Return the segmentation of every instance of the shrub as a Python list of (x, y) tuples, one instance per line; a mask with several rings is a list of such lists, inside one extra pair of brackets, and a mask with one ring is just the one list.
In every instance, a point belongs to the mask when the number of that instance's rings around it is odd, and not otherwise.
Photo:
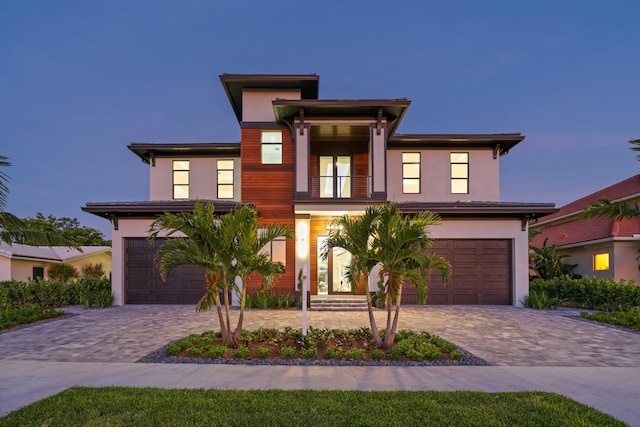
[(530, 294), (545, 292), (550, 299), (555, 299), (559, 305), (586, 308), (607, 311), (627, 310), (636, 306), (640, 306), (640, 287), (635, 286), (633, 281), (620, 280), (620, 282), (616, 282), (612, 279), (589, 278), (585, 277), (575, 279), (568, 276), (564, 276), (547, 281), (536, 279), (530, 282)]
[(331, 348), (327, 348), (324, 354), (325, 358), (330, 359), (340, 359), (342, 356), (342, 352), (338, 349)]
[(301, 356), (306, 359), (312, 359), (318, 356), (317, 347), (309, 347), (307, 348), (303, 348), (301, 351)]
[(195, 357), (202, 356), (204, 351), (203, 350), (202, 348), (196, 347), (190, 347), (185, 350), (185, 353), (186, 355)]
[(250, 356), (251, 352), (251, 351), (248, 347), (244, 346), (241, 346), (236, 349), (234, 353), (234, 356), (240, 358), (246, 358)]
[(284, 358), (292, 358), (296, 356), (296, 351), (295, 347), (287, 346), (283, 346), (280, 350), (280, 355)]
[(261, 347), (257, 349), (257, 353), (258, 357), (263, 358), (263, 359), (268, 357), (270, 354), (270, 349), (265, 347)]
[(169, 345), (166, 350), (166, 354), (170, 356), (176, 355), (180, 353), (183, 350), (180, 344), (178, 343), (174, 343), (170, 345)]
[(366, 354), (364, 350), (360, 348), (351, 348), (344, 353), (344, 358), (348, 360), (355, 360), (364, 359), (365, 355)]
[(48, 267), (48, 275), (49, 279), (54, 280), (59, 280), (63, 282), (67, 282), (71, 279), (79, 276), (78, 272), (76, 268), (69, 264), (63, 263), (58, 264), (54, 264)]
[(83, 265), (81, 269), (82, 273), (82, 276), (87, 277), (97, 277), (99, 278), (105, 276), (104, 268), (102, 263), (98, 263), (94, 264), (90, 263), (89, 264)]
[(217, 345), (215, 346), (211, 346), (207, 347), (207, 354), (209, 358), (215, 359), (220, 358), (227, 352), (228, 348), (227, 346), (223, 345)]
[(379, 349), (371, 349), (369, 353), (370, 357), (374, 360), (380, 360), (384, 358), (385, 357), (385, 353), (383, 350)]
[(581, 316), (585, 318), (602, 322), (621, 326), (640, 331), (640, 307), (633, 307), (627, 310), (610, 313), (601, 312), (593, 313), (581, 313)]

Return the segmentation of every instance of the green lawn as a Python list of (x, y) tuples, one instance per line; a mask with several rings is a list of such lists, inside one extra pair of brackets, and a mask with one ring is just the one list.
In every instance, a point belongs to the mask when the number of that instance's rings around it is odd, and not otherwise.
[(413, 392), (313, 391), (309, 390), (287, 391), (238, 391), (137, 388), (114, 387), (96, 388), (73, 387), (63, 392), (18, 410), (0, 419), (0, 426), (147, 426), (192, 426), (207, 425), (242, 426), (462, 426), (625, 426), (609, 416), (565, 397), (550, 393), (534, 392), (499, 393), (465, 392)]

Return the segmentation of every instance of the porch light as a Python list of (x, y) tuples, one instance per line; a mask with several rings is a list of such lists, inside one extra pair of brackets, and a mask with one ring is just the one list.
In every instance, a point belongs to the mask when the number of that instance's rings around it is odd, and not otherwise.
[(338, 225), (331, 223), (327, 223), (326, 226), (326, 230), (330, 230), (328, 231), (335, 230), (342, 230), (343, 228), (343, 226), (342, 225)]
[(305, 221), (299, 221), (296, 225), (296, 247), (299, 260), (300, 259), (306, 259), (309, 254), (309, 224)]

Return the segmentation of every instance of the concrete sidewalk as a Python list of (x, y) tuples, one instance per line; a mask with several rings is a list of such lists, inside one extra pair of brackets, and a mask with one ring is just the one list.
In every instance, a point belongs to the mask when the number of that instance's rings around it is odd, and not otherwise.
[(277, 389), (402, 390), (447, 391), (466, 390), (490, 392), (529, 391), (546, 391), (561, 394), (611, 415), (634, 426), (640, 426), (640, 368), (610, 367), (513, 367), (497, 366), (485, 367), (475, 366), (443, 367), (360, 367), (220, 365), (60, 362), (0, 360), (0, 416), (75, 385), (92, 387), (119, 386), (171, 388), (260, 389)]

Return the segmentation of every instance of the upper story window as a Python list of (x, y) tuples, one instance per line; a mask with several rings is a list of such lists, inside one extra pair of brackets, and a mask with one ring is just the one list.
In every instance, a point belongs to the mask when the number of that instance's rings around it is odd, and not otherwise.
[(282, 131), (262, 131), (261, 142), (261, 154), (262, 164), (282, 164)]
[(172, 169), (173, 171), (173, 199), (189, 199), (189, 160), (174, 160)]
[(217, 160), (217, 199), (232, 199), (234, 196), (234, 162), (233, 158), (228, 160)]
[(593, 260), (593, 270), (596, 271), (602, 271), (609, 270), (609, 253), (599, 253), (594, 255)]
[(451, 174), (451, 193), (456, 194), (469, 194), (469, 153), (465, 152), (450, 152)]
[(421, 163), (420, 153), (417, 152), (413, 153), (406, 152), (408, 153), (402, 153), (402, 185), (403, 193), (408, 194), (416, 194), (420, 193), (420, 173)]

